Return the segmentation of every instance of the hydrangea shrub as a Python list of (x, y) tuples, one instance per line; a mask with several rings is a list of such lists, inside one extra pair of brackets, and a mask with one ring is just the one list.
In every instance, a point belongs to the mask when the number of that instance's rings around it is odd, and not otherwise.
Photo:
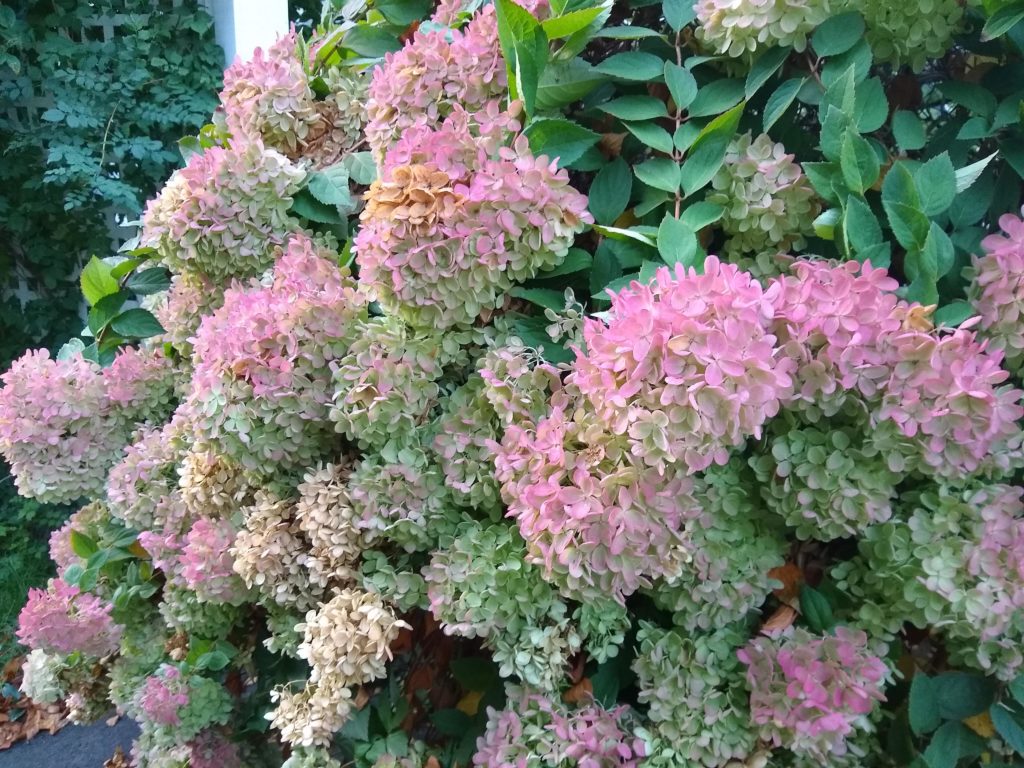
[(212, 123), (182, 144), (186, 162), (148, 206), (139, 239), (116, 258), (91, 260), (83, 276), (92, 340), (24, 354), (1, 379), (0, 446), (22, 495), (80, 505), (49, 542), (58, 575), (23, 608), (17, 637), (29, 647), (23, 689), (39, 701), (65, 700), (74, 721), (96, 719), (112, 706), (140, 722), (134, 768), (456, 768), (760, 768), (1017, 765), (1024, 756), (1024, 243), (1020, 63), (1024, 24), (1019, 4), (700, 0), (696, 3), (404, 2), (361, 8), (327, 2), (323, 23), (230, 66)]

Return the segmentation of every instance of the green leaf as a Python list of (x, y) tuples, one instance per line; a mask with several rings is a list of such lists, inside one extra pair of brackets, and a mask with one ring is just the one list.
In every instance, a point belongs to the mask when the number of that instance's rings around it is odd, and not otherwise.
[(613, 27), (607, 27), (598, 32), (596, 36), (611, 39), (628, 40), (641, 39), (655, 37), (664, 37), (661, 33), (651, 29), (639, 26), (617, 26)]
[(804, 171), (816, 192), (824, 199), (837, 204), (839, 200), (835, 193), (834, 182), (841, 178), (841, 171), (837, 163), (829, 162), (807, 162), (802, 165)]
[(121, 313), (110, 322), (110, 328), (116, 333), (126, 338), (136, 338), (140, 339), (147, 338), (164, 333), (164, 329), (157, 319), (147, 310), (140, 308), (133, 308)]
[(366, 151), (362, 152), (358, 152), (347, 155), (342, 162), (352, 180), (361, 185), (369, 185), (377, 178), (377, 168), (371, 152)]
[(892, 117), (892, 130), (897, 143), (902, 151), (906, 152), (920, 149), (924, 147), (926, 142), (926, 136), (923, 122), (915, 113), (901, 110), (894, 113)]
[(541, 76), (537, 90), (536, 103), (538, 110), (546, 110), (559, 109), (583, 98), (607, 79), (582, 59), (575, 58), (568, 61), (553, 63), (544, 70)]
[(744, 92), (744, 86), (742, 81), (737, 79), (718, 79), (712, 81), (699, 90), (689, 107), (688, 112), (691, 117), (701, 117), (721, 114), (743, 100)]
[(695, 264), (699, 249), (699, 245), (694, 230), (680, 220), (667, 213), (658, 229), (658, 250), (664, 262), (671, 267), (681, 263), (684, 267), (689, 267)]
[(920, 166), (914, 173), (914, 180), (921, 203), (921, 210), (929, 217), (935, 216), (947, 210), (952, 202), (956, 194), (956, 183), (955, 172), (948, 153), (943, 152)]
[(217, 650), (213, 650), (201, 655), (197, 660), (195, 665), (197, 670), (202, 670), (219, 671), (227, 667), (230, 662), (230, 658), (223, 651)]
[(98, 337), (103, 328), (115, 317), (119, 314), (124, 304), (131, 297), (128, 292), (122, 290), (104, 297), (91, 308), (88, 314), (88, 327), (94, 336)]
[(955, 188), (958, 194), (963, 192), (975, 183), (988, 165), (996, 156), (999, 152), (995, 152), (978, 161), (955, 171), (955, 179), (956, 183)]
[(859, 84), (856, 90), (855, 97), (854, 115), (857, 128), (859, 133), (864, 134), (872, 133), (882, 127), (888, 118), (889, 108), (888, 101), (881, 82), (878, 78), (871, 78)]
[(723, 163), (726, 150), (736, 131), (744, 108), (744, 103), (740, 103), (729, 111), (711, 121), (701, 132), (692, 145), (682, 169), (682, 185), (687, 196), (703, 188), (713, 177)]
[(646, 145), (662, 153), (669, 154), (673, 153), (673, 140), (666, 130), (653, 122), (632, 122), (624, 121), (623, 125), (637, 138)]
[(455, 679), (464, 690), (483, 692), (501, 684), (501, 679), (498, 666), (488, 658), (476, 656), (468, 656), (451, 660), (450, 667), (452, 674)]
[(113, 266), (110, 273), (112, 277), (119, 281), (130, 273), (139, 266), (149, 259), (143, 258), (127, 258)]
[(938, 693), (932, 679), (923, 673), (918, 672), (912, 678), (909, 696), (909, 723), (914, 734), (919, 736), (932, 732), (942, 723), (938, 703)]
[(705, 227), (719, 220), (724, 215), (724, 210), (722, 206), (712, 203), (704, 201), (700, 201), (691, 205), (682, 212), (679, 218), (685, 224), (696, 232)]
[(982, 30), (981, 37), (982, 42), (993, 40), (1007, 33), (1024, 19), (1024, 2), (1019, 1), (1000, 6), (987, 20)]
[(450, 737), (463, 735), (472, 728), (473, 723), (470, 717), (460, 710), (453, 708), (437, 710), (430, 718), (439, 733)]
[(1024, 725), (1019, 711), (1015, 712), (1003, 704), (994, 704), (989, 711), (993, 725), (1006, 744), (1012, 748), (1017, 754), (1024, 756)]
[(883, 202), (900, 203), (916, 208), (920, 207), (920, 201), (914, 179), (906, 162), (898, 160), (888, 171), (882, 184), (882, 196)]
[(133, 274), (126, 280), (126, 288), (137, 295), (152, 295), (169, 289), (171, 284), (170, 274), (166, 268), (160, 267), (151, 267)]
[(389, 23), (405, 27), (419, 20), (428, 15), (433, 4), (430, 0), (375, 0), (374, 7), (381, 12)]
[(776, 73), (792, 52), (791, 47), (777, 47), (769, 50), (759, 57), (752, 66), (745, 83), (744, 90), (747, 101)]
[(566, 300), (564, 294), (560, 291), (551, 289), (537, 288), (525, 288), (520, 286), (516, 286), (509, 290), (508, 294), (514, 297), (523, 299), (529, 302), (545, 308), (560, 312), (565, 309)]
[(570, 164), (579, 158), (587, 148), (597, 143), (600, 138), (598, 134), (574, 122), (561, 118), (537, 118), (530, 123), (524, 132), (535, 156), (545, 155), (552, 159), (557, 159), (560, 167)]
[(852, 11), (830, 17), (815, 30), (811, 37), (811, 41), (815, 51), (820, 56), (834, 56), (845, 52), (853, 47), (863, 36), (865, 29), (864, 21), (859, 13)]
[(80, 558), (87, 560), (100, 550), (94, 540), (87, 535), (73, 528), (70, 532), (70, 544), (73, 551)]
[(766, 133), (785, 113), (793, 103), (797, 94), (807, 80), (806, 78), (793, 78), (783, 82), (768, 98), (763, 113), (763, 129)]
[(541, 23), (541, 27), (549, 40), (556, 40), (571, 36), (575, 33), (585, 29), (596, 19), (601, 15), (604, 9), (599, 6), (590, 8), (584, 8), (548, 19)]
[(540, 77), (547, 63), (548, 51), (548, 41), (543, 29), (535, 17), (512, 0), (495, 0), (499, 40), (506, 65), (511, 97), (522, 101), (527, 116), (534, 113)]
[(304, 189), (295, 195), (288, 213), (304, 218), (309, 221), (324, 224), (340, 224), (345, 221), (339, 212), (337, 206), (325, 204), (316, 199), (308, 189)]
[(576, 273), (590, 268), (592, 264), (592, 258), (589, 253), (578, 248), (571, 248), (564, 260), (557, 266), (549, 270), (542, 270), (536, 276), (537, 279), (548, 279)]
[(632, 240), (656, 248), (656, 241), (647, 235), (634, 229), (612, 227), (595, 224), (592, 229), (600, 234), (613, 239), (620, 240)]
[(343, 46), (359, 55), (371, 58), (381, 58), (387, 53), (401, 50), (402, 44), (395, 35), (381, 27), (363, 24), (359, 24), (348, 29), (344, 37)]
[(832, 241), (835, 237), (835, 228), (841, 222), (842, 213), (840, 209), (832, 208), (824, 211), (819, 215), (815, 219), (812, 223), (812, 227), (816, 235), (822, 239)]
[(926, 241), (930, 225), (928, 218), (918, 208), (899, 203), (883, 203), (889, 223), (894, 235), (899, 243), (906, 249), (922, 248)]
[(832, 609), (827, 598), (819, 591), (806, 584), (801, 586), (800, 597), (800, 612), (807, 624), (814, 632), (823, 633), (832, 629), (835, 625)]
[(665, 63), (661, 58), (652, 54), (638, 51), (631, 51), (616, 54), (606, 59), (594, 67), (596, 71), (606, 75), (625, 80), (638, 81), (648, 81), (657, 80), (662, 74)]
[(655, 188), (674, 194), (679, 188), (681, 182), (679, 165), (669, 158), (654, 158), (645, 161), (636, 166), (634, 172), (637, 178), (644, 183)]
[(112, 267), (94, 255), (84, 267), (80, 277), (80, 283), (83, 294), (89, 304), (94, 305), (105, 296), (118, 292), (120, 287), (117, 280), (111, 275)]
[(600, 170), (593, 179), (589, 192), (589, 208), (596, 221), (603, 224), (612, 224), (626, 210), (632, 190), (632, 174), (628, 165), (622, 158), (618, 157)]
[(986, 711), (994, 701), (997, 686), (994, 681), (981, 675), (963, 672), (949, 672), (933, 677), (933, 683), (936, 689), (942, 719), (959, 721)]
[(828, 159), (834, 161), (841, 161), (842, 146), (847, 132), (854, 128), (853, 120), (844, 112), (834, 105), (828, 105), (824, 112), (825, 116), (821, 126), (820, 139), (820, 147), (823, 155)]
[(660, 100), (649, 96), (631, 95), (614, 99), (597, 107), (603, 111), (622, 120), (638, 121), (667, 117), (666, 105)]
[(840, 154), (840, 165), (844, 180), (851, 191), (862, 193), (871, 188), (879, 176), (881, 167), (878, 159), (871, 145), (853, 129), (848, 129), (843, 139)]
[(858, 197), (850, 196), (847, 200), (844, 215), (844, 232), (855, 252), (859, 253), (877, 245), (883, 241), (882, 230), (877, 218), (866, 202)]
[(986, 742), (960, 722), (948, 722), (941, 726), (934, 734), (924, 754), (924, 760), (929, 768), (954, 768), (962, 757), (975, 756), (985, 749)]
[(935, 325), (956, 328), (967, 319), (975, 314), (974, 308), (968, 302), (961, 300), (956, 300), (939, 308), (934, 314)]
[(997, 107), (997, 100), (990, 92), (979, 84), (962, 81), (948, 81), (939, 84), (938, 88), (944, 96), (956, 104), (967, 109), (970, 113), (992, 119)]
[(592, 298), (604, 300), (609, 299), (602, 289), (612, 282), (622, 276), (623, 269), (610, 245), (615, 241), (603, 240), (599, 245), (594, 255), (594, 262), (590, 273), (588, 286)]
[(1016, 701), (1024, 707), (1024, 672), (1016, 677), (1013, 681), (1008, 684), (1007, 688)]
[(684, 110), (691, 105), (698, 92), (697, 82), (689, 70), (672, 62), (665, 62), (663, 72), (665, 80), (677, 109)]
[(320, 202), (326, 205), (345, 206), (351, 205), (352, 201), (349, 185), (349, 173), (344, 163), (339, 163), (319, 171), (314, 171), (309, 175), (308, 188), (311, 194)]
[(696, 18), (696, 14), (694, 8), (694, 0), (664, 0), (662, 7), (665, 19), (673, 29), (677, 32)]

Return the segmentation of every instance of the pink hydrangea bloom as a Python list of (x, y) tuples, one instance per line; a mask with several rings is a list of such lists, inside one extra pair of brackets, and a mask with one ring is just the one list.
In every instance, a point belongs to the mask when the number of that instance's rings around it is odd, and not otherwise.
[(992, 349), (1004, 351), (1008, 366), (1019, 375), (1024, 367), (1024, 220), (1012, 214), (1006, 214), (998, 220), (1003, 233), (992, 234), (981, 242), (986, 254), (973, 260), (975, 275), (969, 290), (969, 297), (974, 308), (980, 316), (982, 332), (991, 342)]
[(272, 264), (275, 249), (298, 224), (287, 215), (293, 198), (305, 177), (305, 172), (275, 150), (264, 148), (260, 141), (226, 147), (212, 147), (191, 156), (184, 168), (174, 173), (157, 197), (149, 202), (143, 217), (142, 243), (157, 249), (165, 264), (174, 272), (199, 273), (219, 283), (231, 278), (257, 275)]
[(26, 352), (0, 379), (4, 385), (0, 390), (0, 451), (11, 466), (17, 488), (23, 496), (56, 503), (73, 501), (82, 497), (101, 494), (108, 469), (117, 461), (128, 436), (126, 425), (111, 408), (100, 367), (78, 356), (53, 360), (46, 349)]
[(625, 730), (623, 719), (629, 710), (626, 706), (607, 711), (592, 701), (574, 710), (541, 694), (512, 689), (509, 706), (504, 710), (489, 709), (486, 731), (477, 741), (477, 751), (473, 758), (473, 764), (482, 768), (523, 768), (539, 758), (544, 765), (586, 768), (636, 768), (641, 765), (646, 754), (644, 742)]
[[(403, 49), (386, 55), (384, 63), (374, 71), (366, 107), (369, 119), (366, 128), (366, 139), (380, 160), (392, 144), (414, 126), (436, 127), (457, 107), (472, 113), (486, 111), (490, 102), (497, 103), (507, 92), (506, 69), (498, 41), (496, 15), (493, 6), (487, 6), (462, 30), (437, 29), (416, 33)], [(453, 20), (452, 14), (441, 9), (446, 23)]]
[(188, 403), (197, 434), (248, 469), (272, 472), (278, 465), (302, 467), (315, 463), (323, 444), (334, 433), (327, 418), (334, 390), (329, 363), (345, 354), (365, 305), (348, 274), (337, 266), (330, 253), (320, 249), (305, 235), (292, 235), (276, 263), (272, 282), (265, 286), (257, 282), (227, 290), (223, 306), (202, 323), (194, 343), (195, 371)]
[(227, 603), (238, 603), (245, 597), (245, 591), (240, 579), (233, 570), (234, 561), (230, 553), (237, 531), (228, 519), (214, 521), (199, 519), (193, 525), (184, 539), (179, 562), (182, 580), (186, 586), (194, 591), (200, 601)]
[(563, 392), (553, 396), (548, 415), (536, 423), (507, 425), (501, 444), (494, 447), (496, 472), (510, 516), (516, 520), (533, 560), (543, 564), (549, 578), (574, 599), (614, 598), (620, 600), (656, 579), (678, 577), (688, 556), (686, 540), (681, 530), (684, 518), (696, 516), (698, 503), (691, 497), (692, 481), (679, 470), (662, 473), (652, 467), (632, 466), (625, 439), (607, 433), (601, 419)]
[(31, 589), (27, 601), (19, 616), (17, 636), (20, 641), (31, 648), (64, 655), (77, 651), (87, 656), (103, 657), (117, 650), (122, 630), (121, 626), (114, 623), (111, 617), (113, 606), (98, 597), (67, 584), (58, 578), (50, 581), (47, 590)]
[(380, 178), (371, 186), (361, 218), (363, 225), (353, 242), (360, 264), (360, 281), (387, 311), (399, 314), (414, 326), (447, 328), (457, 324), (471, 325), (482, 312), (499, 307), (506, 290), (563, 260), (575, 236), (591, 220), (586, 198), (570, 186), (567, 173), (545, 157), (533, 157), (524, 136), (516, 140), (514, 147), (495, 147), (493, 141), (473, 136), (464, 112), (453, 113), (437, 130), (421, 127), (409, 129), (385, 158)]
[(1010, 462), (1019, 462), (1019, 449), (1024, 438), (1019, 421), (1024, 414), (1021, 404), (1023, 392), (1006, 384), (1009, 374), (1000, 367), (1001, 353), (988, 351), (986, 342), (979, 343), (973, 332), (959, 329), (951, 333), (941, 334), (910, 330), (890, 335), (883, 349), (889, 360), (889, 374), (885, 381), (880, 406), (875, 418), (880, 426), (894, 425), (899, 434), (912, 441), (923, 467), (944, 477), (963, 478), (987, 466), (1006, 469)]
[(871, 381), (870, 373), (887, 370), (878, 347), (880, 338), (901, 328), (901, 322), (896, 312), (898, 307), (907, 307), (894, 294), (899, 285), (886, 271), (853, 261), (840, 264), (819, 260), (798, 260), (791, 265), (791, 274), (772, 281), (768, 289), (775, 307), (775, 314), (771, 328), (784, 355), (796, 362), (794, 396), (799, 404), (813, 405), (831, 414), (838, 410), (845, 398), (845, 392), (860, 380)]
[(174, 526), (168, 526), (164, 531), (144, 531), (139, 534), (138, 540), (140, 545), (149, 553), (153, 567), (164, 572), (168, 581), (179, 582), (177, 571), (182, 544), (182, 537), (173, 532)]
[(178, 712), (189, 704), (188, 684), (177, 667), (164, 663), (155, 674), (147, 677), (138, 696), (138, 706), (147, 719), (153, 723), (166, 726), (176, 726), (182, 723)]
[(190, 345), (202, 319), (222, 305), (224, 290), (197, 272), (173, 276), (170, 290), (153, 298), (145, 304), (154, 314), (165, 330), (161, 338), (186, 354), (190, 351)]
[(172, 359), (164, 355), (160, 347), (145, 348), (123, 347), (111, 365), (103, 370), (103, 378), (109, 400), (122, 418), (132, 422), (148, 421), (154, 423), (164, 422), (173, 408), (176, 373)]
[(747, 682), (751, 692), (750, 706), (753, 722), (760, 727), (761, 737), (773, 744), (828, 763), (830, 756), (841, 756), (847, 752), (846, 740), (857, 731), (870, 727), (867, 718), (878, 702), (885, 701), (883, 691), (888, 675), (886, 664), (868, 650), (868, 637), (863, 631), (838, 626), (832, 636), (815, 636), (802, 629), (791, 629), (781, 638), (758, 637), (738, 652), (738, 657), (747, 667)]
[(125, 448), (123, 458), (111, 470), (107, 480), (106, 497), (112, 515), (131, 527), (138, 529), (149, 529), (157, 525), (158, 510), (179, 483), (176, 468), (183, 451), (184, 418), (180, 411), (173, 420), (159, 429), (148, 427), (140, 429), (135, 441)]
[(78, 557), (73, 551), (70, 540), (70, 536), (74, 526), (74, 520), (68, 520), (64, 525), (52, 532), (49, 538), (49, 552), (51, 560), (56, 564), (58, 575), (62, 575), (69, 566), (79, 561)]
[(189, 768), (243, 768), (240, 755), (235, 744), (229, 741), (216, 731), (210, 730), (203, 730), (198, 737), (191, 742), (191, 750)]
[(224, 88), (220, 95), (227, 127), (236, 140), (249, 141), (262, 139), (268, 146), (283, 152), (295, 152), (300, 141), (306, 138), (311, 125), (320, 119), (315, 107), (315, 97), (309, 86), (300, 60), (297, 54), (297, 35), (293, 29), (264, 51), (258, 47), (249, 61), (236, 60), (224, 73)]
[(775, 311), (770, 297), (750, 275), (709, 256), (702, 275), (678, 265), (674, 275), (668, 268), (659, 268), (653, 285), (634, 283), (613, 296), (608, 322), (588, 318), (584, 327), (585, 350), (580, 350), (571, 379), (616, 434), (628, 436), (631, 455), (659, 472), (676, 463), (694, 473), (728, 461), (729, 451), (750, 437), (759, 437), (765, 421), (775, 415), (792, 390), (791, 362), (782, 356), (770, 328)]

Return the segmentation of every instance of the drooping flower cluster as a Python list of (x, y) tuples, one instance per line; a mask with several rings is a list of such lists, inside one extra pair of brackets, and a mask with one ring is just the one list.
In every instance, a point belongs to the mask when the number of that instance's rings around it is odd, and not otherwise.
[(833, 755), (842, 756), (847, 752), (846, 738), (853, 732), (871, 727), (866, 717), (884, 697), (883, 689), (889, 673), (884, 662), (869, 651), (867, 635), (861, 631), (838, 626), (832, 636), (816, 637), (801, 629), (794, 630), (781, 639), (756, 638), (738, 652), (738, 657), (747, 666), (746, 677), (751, 690), (751, 715), (763, 738), (774, 744), (825, 762)]
[(221, 283), (233, 277), (256, 276), (272, 264), (276, 247), (283, 244), (286, 233), (296, 229), (295, 220), (288, 217), (288, 209), (305, 176), (305, 171), (291, 163), (285, 156), (255, 141), (224, 147), (211, 147), (190, 157), (185, 168), (175, 172), (157, 197), (150, 201), (143, 218), (142, 243), (155, 248), (164, 262), (173, 272), (196, 273)]
[(697, 29), (698, 37), (717, 52), (735, 58), (744, 57), (774, 46), (791, 46), (799, 52), (807, 48), (807, 39), (811, 31), (829, 17), (829, 3), (825, 0), (698, 0), (694, 7), (700, 24)]
[(519, 768), (524, 765), (548, 768), (637, 768), (644, 763), (646, 753), (643, 741), (631, 735), (625, 725), (630, 713), (625, 706), (609, 711), (592, 702), (572, 709), (544, 695), (525, 689), (512, 688), (508, 691), (510, 702), (505, 710), (489, 709), (486, 731), (479, 739), (472, 763), (483, 768)]
[(952, 45), (954, 36), (960, 29), (965, 6), (956, 0), (937, 0), (927, 3), (903, 3), (898, 0), (842, 0), (832, 7), (834, 12), (857, 10), (864, 18), (867, 26), (866, 37), (876, 61), (891, 63), (895, 68), (907, 63), (914, 71), (921, 71), (928, 60), (942, 57)]
[(122, 628), (111, 619), (113, 606), (99, 597), (54, 578), (45, 590), (31, 589), (27, 601), (19, 616), (17, 635), (19, 640), (32, 648), (51, 653), (67, 655), (77, 651), (91, 657), (103, 657), (117, 650)]
[(280, 254), (268, 287), (257, 283), (228, 290), (222, 307), (202, 323), (195, 341), (194, 356), (196, 365), (189, 402), (196, 432), (246, 468), (270, 474), (277, 466), (302, 467), (315, 461), (332, 432), (325, 424), (333, 392), (328, 364), (344, 356), (353, 337), (364, 306), (349, 276), (306, 236), (293, 235)]
[(991, 341), (991, 348), (1004, 352), (1006, 367), (1019, 375), (1024, 369), (1024, 334), (1021, 329), (1024, 322), (1024, 221), (1012, 214), (1006, 214), (998, 220), (1003, 233), (990, 235), (981, 242), (986, 253), (974, 260), (974, 277), (970, 287), (971, 304), (981, 319), (982, 334)]
[(804, 236), (812, 232), (812, 222), (819, 211), (815, 193), (799, 166), (781, 144), (773, 142), (767, 134), (761, 134), (754, 139), (749, 132), (732, 141), (727, 151), (724, 163), (712, 180), (714, 191), (706, 199), (725, 208), (720, 225), (727, 237), (723, 252), (734, 259), (802, 250), (805, 245)]
[(379, 179), (371, 186), (361, 218), (362, 226), (353, 243), (361, 266), (360, 281), (388, 312), (401, 316), (414, 326), (442, 328), (474, 322), (481, 313), (499, 308), (505, 291), (547, 267), (557, 265), (565, 256), (574, 237), (591, 218), (586, 209), (586, 198), (570, 187), (567, 174), (546, 157), (534, 157), (522, 136), (510, 147), (494, 147), (494, 141), (472, 135), (466, 112), (458, 110), (436, 129), (420, 125), (409, 129), (386, 154)]

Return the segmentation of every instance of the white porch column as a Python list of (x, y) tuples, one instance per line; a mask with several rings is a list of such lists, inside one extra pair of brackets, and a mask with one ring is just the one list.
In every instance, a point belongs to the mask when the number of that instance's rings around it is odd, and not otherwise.
[(215, 23), (215, 38), (225, 52), (225, 64), (230, 65), (238, 55), (244, 60), (250, 58), (256, 47), (265, 49), (288, 30), (288, 0), (208, 0), (207, 4)]

